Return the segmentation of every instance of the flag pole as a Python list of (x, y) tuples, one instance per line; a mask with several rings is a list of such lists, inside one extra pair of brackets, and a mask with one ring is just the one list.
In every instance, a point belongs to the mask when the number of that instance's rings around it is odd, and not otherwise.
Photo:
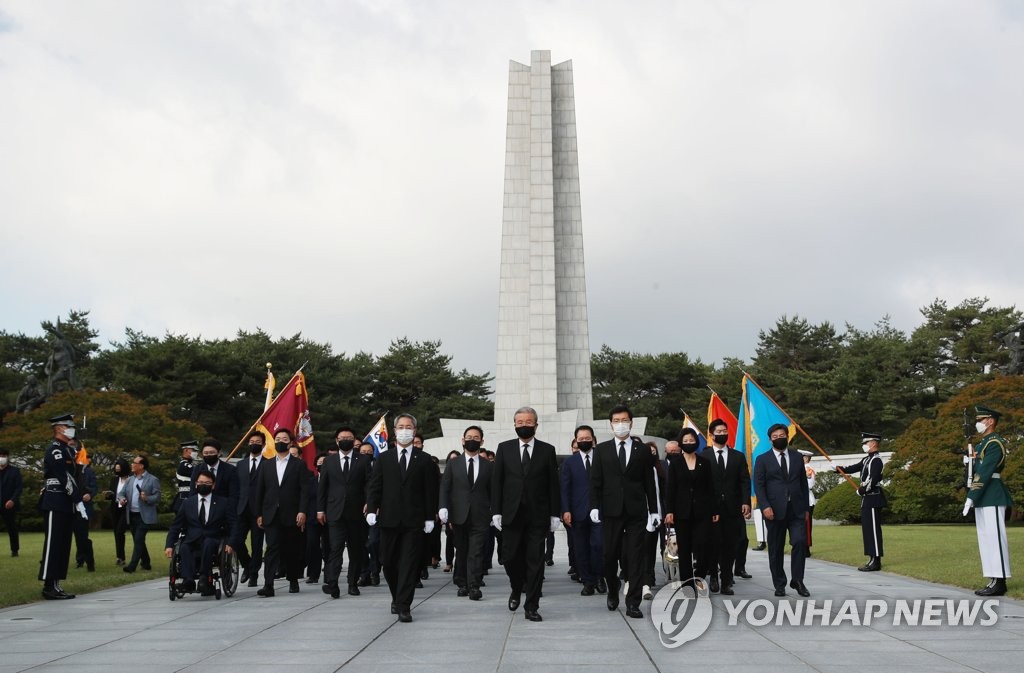
[[(800, 424), (787, 414), (787, 415), (793, 423), (798, 431), (807, 439), (816, 450), (832, 463), (832, 460), (828, 453), (823, 450), (808, 433), (804, 430)], [(744, 371), (743, 373), (749, 380), (754, 385), (777, 407), (781, 410), (782, 408), (756, 381), (750, 374)], [(834, 466), (837, 472), (853, 487), (857, 490), (857, 485), (839, 466)]]
[[(269, 409), (277, 399), (280, 394), (280, 392), (274, 398), (270, 405), (264, 411), (254, 423), (250, 427), (235, 446), (225, 459), (225, 461), (229, 460), (237, 451), (261, 421), (267, 409)], [(285, 390), (291, 382), (301, 371), (301, 366), (287, 382), (287, 384), (280, 390)]]

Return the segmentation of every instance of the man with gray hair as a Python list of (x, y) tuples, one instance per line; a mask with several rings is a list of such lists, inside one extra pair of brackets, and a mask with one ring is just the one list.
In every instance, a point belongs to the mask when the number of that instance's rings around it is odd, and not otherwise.
[(497, 447), (492, 478), (491, 502), (492, 524), (502, 535), (502, 556), (511, 587), (508, 607), (513, 612), (519, 607), (522, 593), (526, 591), (525, 618), (531, 621), (543, 621), (538, 610), (544, 575), (544, 548), (546, 535), (558, 527), (560, 510), (560, 497), (557, 466), (554, 446), (536, 439), (538, 420), (537, 412), (528, 406), (515, 411), (513, 422), (518, 439), (504, 441)]

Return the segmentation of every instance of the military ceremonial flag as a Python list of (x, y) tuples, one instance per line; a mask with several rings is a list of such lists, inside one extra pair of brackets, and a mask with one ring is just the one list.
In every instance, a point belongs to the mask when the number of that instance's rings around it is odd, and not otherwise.
[(682, 427), (685, 428), (689, 428), (696, 432), (698, 440), (698, 451), (702, 451), (707, 446), (707, 442), (704, 437), (704, 435), (685, 411), (684, 412), (684, 419)]
[(298, 445), (302, 450), (302, 457), (311, 471), (315, 465), (316, 450), (308, 407), (308, 396), (304, 374), (299, 370), (290, 380), (256, 423), (255, 428), (264, 434), (267, 443), (263, 456), (269, 458), (275, 456), (273, 437), (274, 433), (283, 428), (292, 432)]
[(736, 417), (729, 409), (717, 394), (713, 390), (709, 404), (707, 416), (707, 420), (708, 434), (706, 444), (711, 443), (710, 430), (710, 425), (714, 420), (719, 419), (724, 421), (728, 430), (729, 438), (727, 445), (735, 445), (738, 434), (738, 422)]
[(386, 450), (388, 441), (388, 432), (385, 418), (387, 414), (383, 414), (374, 426), (364, 438), (362, 442), (374, 445), (374, 457), (376, 458), (382, 450)]

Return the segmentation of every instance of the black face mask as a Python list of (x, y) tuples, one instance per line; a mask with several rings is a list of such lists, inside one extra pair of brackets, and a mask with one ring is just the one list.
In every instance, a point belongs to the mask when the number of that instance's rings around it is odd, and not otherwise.
[(219, 460), (219, 455), (213, 455), (211, 456), (204, 456), (203, 458), (205, 463), (209, 466), (214, 466), (218, 464)]
[(776, 438), (771, 441), (773, 447), (778, 450), (783, 450), (787, 448), (788, 444), (788, 438), (784, 437), (779, 437), (781, 438)]
[(354, 440), (345, 439), (343, 440), (338, 440), (337, 444), (339, 451), (345, 452), (349, 452), (353, 450), (354, 446)]
[(287, 453), (289, 448), (289, 442), (275, 442), (275, 449), (277, 453)]
[(535, 426), (520, 426), (515, 428), (515, 431), (518, 437), (522, 439), (528, 439), (534, 436), (536, 428)]
[(479, 451), (481, 447), (481, 442), (477, 440), (473, 440), (463, 440), (463, 446), (464, 450), (470, 453), (475, 453)]
[(250, 444), (249, 447), (250, 453), (253, 455), (259, 455), (263, 451), (263, 446), (259, 444)]
[(593, 442), (589, 441), (580, 441), (576, 443), (579, 450), (584, 452), (589, 451), (593, 448)]
[(213, 487), (211, 484), (197, 484), (196, 489), (197, 493), (203, 496), (207, 496), (212, 493)]
[(680, 445), (683, 452), (690, 454), (694, 453), (698, 447), (698, 443), (684, 443)]
[(726, 434), (713, 435), (713, 443), (716, 445), (725, 446), (728, 440), (729, 436), (726, 432)]

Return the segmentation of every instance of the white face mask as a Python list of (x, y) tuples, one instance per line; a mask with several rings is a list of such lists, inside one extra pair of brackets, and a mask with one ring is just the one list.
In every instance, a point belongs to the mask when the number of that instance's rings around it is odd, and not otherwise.
[(0, 458), (0, 467), (4, 467), (8, 465), (8, 457), (4, 456)]
[(631, 427), (631, 424), (627, 422), (621, 422), (612, 424), (613, 433), (618, 439), (623, 439), (629, 435)]
[(870, 444), (868, 443), (864, 443), (863, 445), (862, 443), (862, 448), (863, 452), (868, 453), (870, 450)]
[(977, 421), (975, 425), (976, 431), (979, 433), (984, 433), (987, 428), (987, 424), (983, 421)]
[(70, 440), (75, 437), (75, 427), (64, 427), (62, 431), (65, 437)]
[(413, 429), (396, 429), (395, 433), (397, 442), (401, 445), (407, 445), (412, 443), (415, 433)]

